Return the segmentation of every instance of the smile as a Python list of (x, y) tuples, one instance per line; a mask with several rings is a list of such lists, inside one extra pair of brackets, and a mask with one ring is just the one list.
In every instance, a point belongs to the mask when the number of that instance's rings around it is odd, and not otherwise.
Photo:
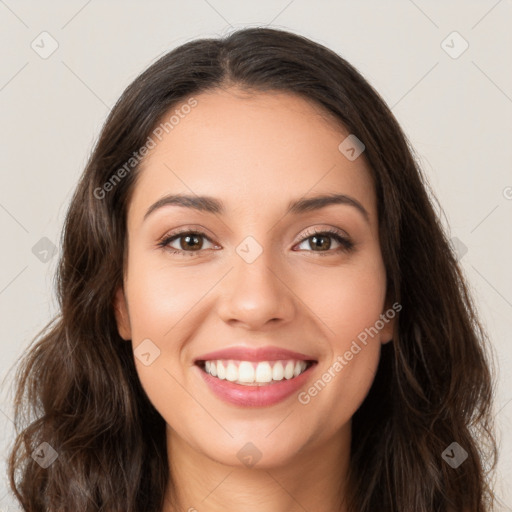
[(289, 360), (263, 361), (258, 362), (238, 360), (209, 360), (207, 361), (197, 361), (194, 366), (209, 389), (216, 397), (227, 403), (241, 407), (266, 407), (276, 404), (297, 393), (306, 386), (313, 373), (317, 361)]
[(236, 383), (240, 385), (271, 385), (284, 379), (289, 380), (297, 377), (313, 364), (313, 361), (293, 360), (261, 361), (259, 362), (231, 360), (213, 360), (201, 362), (200, 367), (208, 374), (221, 380), (225, 380)]

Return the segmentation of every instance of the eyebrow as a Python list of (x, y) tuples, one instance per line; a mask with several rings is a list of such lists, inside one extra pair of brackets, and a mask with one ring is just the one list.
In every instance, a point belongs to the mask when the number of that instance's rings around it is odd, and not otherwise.
[[(286, 213), (298, 215), (306, 212), (318, 210), (331, 205), (346, 205), (351, 206), (358, 210), (369, 224), (369, 213), (359, 201), (352, 197), (344, 194), (326, 194), (290, 201), (287, 208)], [(171, 194), (163, 197), (149, 207), (144, 216), (143, 222), (155, 211), (163, 207), (173, 205), (192, 209), (207, 213), (218, 214), (224, 214), (225, 210), (222, 201), (209, 196), (195, 196), (179, 194)]]

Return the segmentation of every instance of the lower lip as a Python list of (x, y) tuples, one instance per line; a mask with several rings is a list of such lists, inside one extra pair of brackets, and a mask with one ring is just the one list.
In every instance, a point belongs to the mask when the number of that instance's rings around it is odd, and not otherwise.
[(299, 390), (308, 380), (316, 363), (314, 363), (305, 371), (297, 377), (290, 379), (284, 379), (271, 384), (260, 386), (252, 386), (242, 385), (223, 379), (219, 379), (208, 374), (198, 366), (196, 366), (202, 377), (207, 384), (216, 396), (228, 403), (240, 406), (249, 407), (263, 407), (272, 405), (281, 402)]

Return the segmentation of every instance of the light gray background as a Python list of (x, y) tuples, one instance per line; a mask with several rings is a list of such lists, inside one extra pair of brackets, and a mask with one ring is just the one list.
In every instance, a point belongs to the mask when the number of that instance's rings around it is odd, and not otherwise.
[[(499, 368), (499, 380), (496, 392), (496, 412), (501, 453), (496, 488), (503, 510), (512, 510), (512, 352), (510, 334), (512, 327), (512, 164), (512, 66), (512, 1), (363, 1), (359, 2), (288, 0), (242, 2), (235, 0), (150, 1), (142, 2), (86, 0), (39, 2), (0, 0), (0, 93), (2, 157), (1, 164), (0, 213), (2, 245), (0, 272), (0, 331), (2, 379), (32, 338), (57, 310), (52, 283), (59, 251), (45, 264), (31, 249), (45, 236), (57, 246), (67, 204), (107, 114), (126, 86), (161, 54), (193, 38), (223, 35), (241, 26), (268, 25), (295, 31), (330, 47), (354, 64), (387, 101), (412, 143), (446, 215), (443, 222), (458, 241), (462, 264), (494, 345)], [(3, 453), (12, 440), (11, 373), (3, 384), (0, 405), (0, 440)], [(9, 496), (4, 476), (0, 488), (0, 510), (16, 510)], [(51, 41), (42, 31), (47, 31), (59, 46), (49, 58), (43, 58), (32, 47), (49, 50)], [(459, 56), (466, 40), (469, 47)]]

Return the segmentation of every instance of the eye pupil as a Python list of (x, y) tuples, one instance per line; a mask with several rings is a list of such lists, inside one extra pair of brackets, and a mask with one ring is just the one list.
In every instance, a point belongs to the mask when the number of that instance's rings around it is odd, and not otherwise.
[[(189, 244), (190, 239), (194, 239), (195, 241), (196, 246), (199, 245), (199, 250), (202, 246), (202, 243), (197, 242), (199, 241), (201, 237), (197, 235), (187, 235), (181, 237), (182, 240), (185, 239), (187, 244)], [(190, 249), (191, 247), (184, 247), (183, 244), (180, 244), (183, 249)], [(192, 247), (195, 251), (197, 248), (198, 247)]]
[[(330, 237), (326, 236), (323, 236), (315, 235), (311, 237), (313, 241), (313, 246), (318, 248), (325, 249), (329, 249), (330, 247)], [(315, 243), (320, 239), (321, 240), (328, 240), (328, 244), (319, 244)]]

